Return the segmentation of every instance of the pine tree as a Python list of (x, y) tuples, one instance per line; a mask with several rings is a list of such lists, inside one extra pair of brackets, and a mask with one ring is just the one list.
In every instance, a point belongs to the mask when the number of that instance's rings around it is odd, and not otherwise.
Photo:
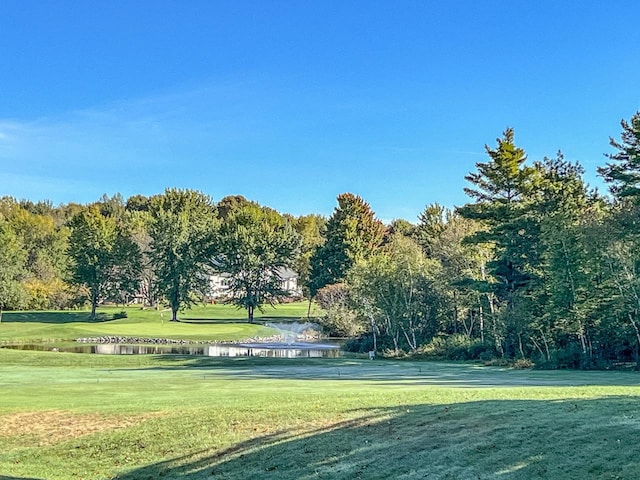
[(309, 282), (310, 292), (312, 296), (322, 287), (342, 281), (351, 267), (360, 259), (368, 258), (382, 243), (384, 232), (384, 226), (375, 216), (369, 205), (359, 196), (349, 193), (343, 193), (337, 197), (338, 205), (327, 223), (326, 242), (315, 251), (311, 258), (311, 274)]
[(610, 137), (610, 145), (618, 151), (613, 154), (606, 154), (607, 157), (615, 163), (609, 163), (604, 167), (598, 168), (598, 172), (604, 179), (607, 183), (611, 183), (610, 191), (616, 198), (620, 199), (626, 197), (638, 198), (640, 195), (640, 111), (635, 113), (629, 122), (621, 119), (622, 132), (620, 142)]

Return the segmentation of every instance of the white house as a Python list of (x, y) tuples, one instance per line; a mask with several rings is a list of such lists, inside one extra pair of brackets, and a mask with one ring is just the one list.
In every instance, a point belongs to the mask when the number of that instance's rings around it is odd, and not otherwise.
[[(230, 297), (229, 286), (231, 275), (223, 273), (209, 275), (210, 290), (209, 291), (209, 297), (214, 300)], [(277, 274), (280, 279), (282, 289), (288, 292), (293, 297), (297, 297), (302, 296), (302, 289), (298, 282), (299, 275), (291, 269), (283, 267), (278, 267)]]

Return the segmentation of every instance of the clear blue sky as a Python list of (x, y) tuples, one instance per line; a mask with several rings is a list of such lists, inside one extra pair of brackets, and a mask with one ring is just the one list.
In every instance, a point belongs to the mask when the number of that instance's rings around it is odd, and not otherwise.
[(594, 169), (605, 162), (609, 136), (619, 137), (621, 118), (629, 119), (640, 107), (640, 1), (520, 1), (516, 0), (420, 1), (239, 0), (129, 1), (0, 0), (0, 194), (58, 203), (95, 201), (103, 194), (155, 194), (171, 186), (201, 190), (216, 199), (236, 193), (284, 212), (331, 214), (337, 194), (348, 191), (362, 195), (382, 219), (404, 218), (413, 221), (431, 201), (450, 206), (465, 204), (464, 176), (486, 159), (484, 144), (492, 145), (507, 126), (515, 128), (517, 144), (534, 160), (563, 151), (567, 159), (581, 161), (593, 186), (599, 184)]

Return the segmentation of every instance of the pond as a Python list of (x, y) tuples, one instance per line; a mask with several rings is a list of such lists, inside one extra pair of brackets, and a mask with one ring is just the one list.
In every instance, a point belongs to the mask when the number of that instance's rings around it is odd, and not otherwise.
[(120, 355), (153, 354), (158, 355), (188, 355), (218, 357), (265, 357), (288, 358), (335, 358), (340, 356), (340, 349), (339, 345), (328, 343), (315, 343), (299, 342), (285, 343), (274, 342), (270, 343), (207, 344), (185, 344), (139, 345), (115, 343), (70, 345), (40, 344), (5, 345), (0, 348), (39, 351), (52, 351), (93, 354)]

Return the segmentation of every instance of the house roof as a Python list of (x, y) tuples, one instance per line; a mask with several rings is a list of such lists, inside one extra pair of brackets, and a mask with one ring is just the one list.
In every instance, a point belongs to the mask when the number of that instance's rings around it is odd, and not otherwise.
[(277, 272), (278, 276), (283, 280), (287, 279), (298, 278), (299, 275), (294, 271), (286, 267), (278, 267)]

